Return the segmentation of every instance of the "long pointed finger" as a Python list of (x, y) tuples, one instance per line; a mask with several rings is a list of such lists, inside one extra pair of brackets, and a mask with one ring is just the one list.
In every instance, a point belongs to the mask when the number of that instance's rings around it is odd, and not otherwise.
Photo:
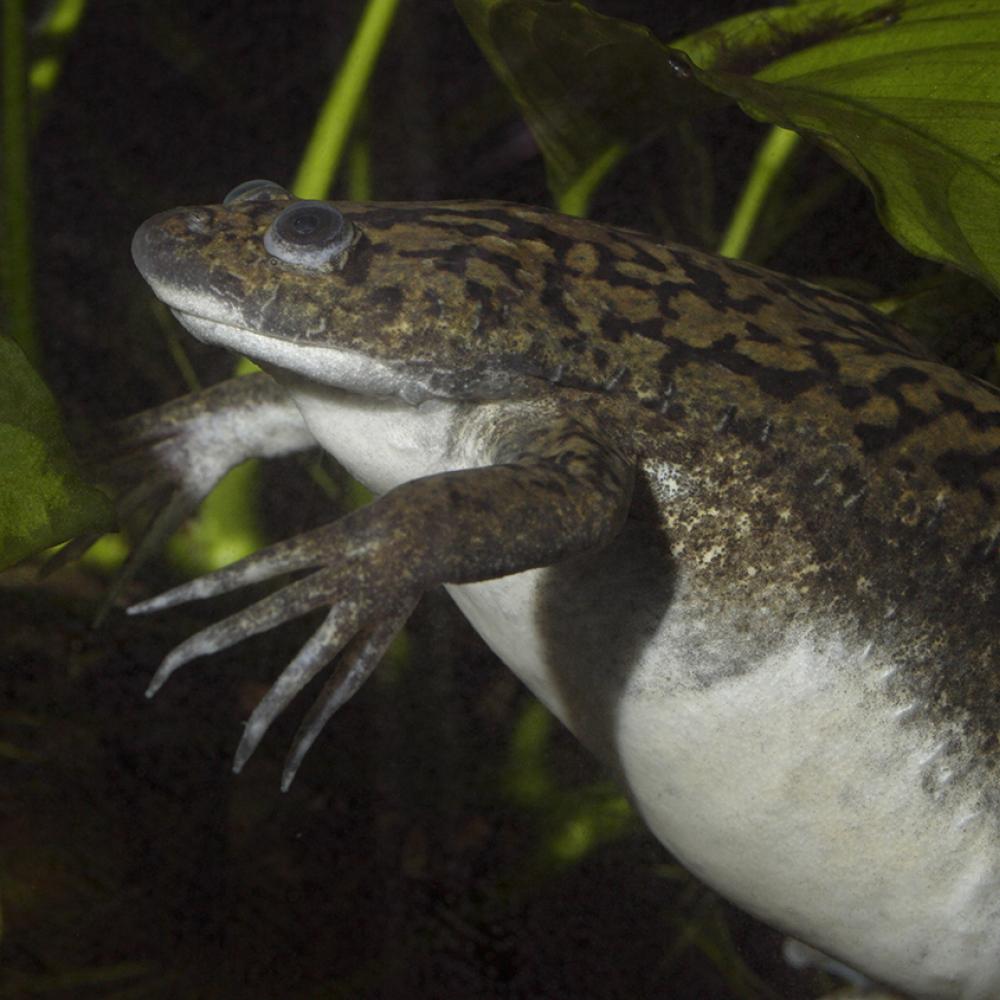
[(327, 555), (320, 534), (330, 534), (331, 525), (321, 529), (272, 545), (223, 568), (180, 585), (128, 608), (128, 615), (144, 614), (165, 609), (187, 602), (220, 595), (282, 574), (318, 565), (326, 561)]
[(45, 578), (72, 562), (80, 558), (96, 541), (102, 537), (103, 532), (87, 532), (70, 540), (46, 560), (39, 570), (39, 576)]
[(350, 635), (351, 624), (347, 621), (342, 607), (332, 609), (324, 621), (278, 678), (254, 710), (246, 725), (234, 758), (233, 771), (238, 773), (252, 754), (272, 723), (310, 680), (337, 655)]
[(341, 657), (341, 661), (301, 723), (295, 737), (282, 774), (281, 791), (288, 790), (305, 756), (333, 714), (356, 693), (381, 661), (392, 640), (408, 619), (417, 603), (415, 599), (403, 607), (398, 614), (382, 621), (354, 638)]
[(175, 493), (164, 507), (156, 516), (132, 551), (110, 586), (95, 615), (94, 624), (98, 626), (125, 588), (131, 581), (138, 569), (147, 562), (150, 556), (162, 546), (166, 539), (170, 537), (198, 502), (183, 493)]
[(146, 696), (151, 698), (174, 672), (192, 659), (225, 649), (248, 637), (268, 630), (311, 611), (333, 600), (336, 595), (332, 592), (333, 578), (329, 571), (323, 571), (298, 581), (193, 635), (172, 650), (158, 668), (147, 689)]

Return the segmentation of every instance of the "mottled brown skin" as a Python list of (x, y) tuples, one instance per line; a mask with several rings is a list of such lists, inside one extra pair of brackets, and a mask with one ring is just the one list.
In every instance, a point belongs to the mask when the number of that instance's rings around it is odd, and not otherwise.
[[(927, 712), (961, 720), (984, 765), (996, 763), (1000, 726), (998, 561), (1000, 557), (1000, 392), (927, 357), (917, 341), (874, 309), (841, 294), (756, 267), (537, 208), (491, 202), (337, 204), (359, 235), (330, 273), (335, 293), (313, 274), (268, 258), (259, 240), (286, 202), (252, 202), (167, 213), (156, 218), (162, 238), (174, 240), (174, 277), (181, 282), (209, 282), (261, 327), (300, 343), (335, 341), (425, 377), (440, 396), (465, 399), (539, 397), (555, 385), (598, 403), (606, 436), (638, 459), (713, 469), (720, 508), (742, 509), (756, 495), (744, 548), (723, 519), (699, 534), (671, 525), (690, 547), (706, 551), (726, 537), (727, 552), (714, 566), (715, 584), (738, 605), (749, 604), (770, 578), (787, 579), (809, 552), (816, 569), (802, 574), (803, 606), (845, 611), (862, 634), (893, 617), (913, 660), (900, 675)], [(192, 238), (187, 212), (200, 215), (204, 236)], [(658, 516), (641, 508), (641, 489), (632, 516)], [(742, 572), (748, 562), (761, 568), (752, 579)], [(859, 587), (859, 565), (871, 579)]]

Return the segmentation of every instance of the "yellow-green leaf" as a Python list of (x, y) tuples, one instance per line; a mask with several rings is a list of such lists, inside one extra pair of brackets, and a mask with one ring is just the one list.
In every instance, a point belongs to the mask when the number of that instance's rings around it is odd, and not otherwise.
[(812, 0), (748, 13), (664, 46), (643, 27), (600, 15), (571, 0), (455, 0), (477, 41), (520, 105), (544, 155), (553, 191), (560, 197), (632, 147), (706, 103), (706, 90), (736, 100), (752, 116), (813, 136), (871, 188), (885, 226), (912, 252), (954, 264), (1000, 291), (1000, 228), (996, 224), (996, 207), (1000, 202), (1000, 1), (991, 0)]
[(1000, 198), (1000, 5), (994, 0), (913, 0), (891, 3), (813, 0), (794, 6), (753, 13), (723, 23), (676, 44), (690, 55), (700, 81), (735, 99), (753, 116), (815, 136), (873, 191), (883, 223), (913, 253), (952, 263), (1000, 291), (1000, 230), (995, 221)]
[(18, 347), (9, 339), (0, 337), (0, 569), (26, 556), (89, 530), (108, 530), (113, 524), (111, 505), (101, 493), (81, 479), (68, 444), (63, 435), (55, 402)]

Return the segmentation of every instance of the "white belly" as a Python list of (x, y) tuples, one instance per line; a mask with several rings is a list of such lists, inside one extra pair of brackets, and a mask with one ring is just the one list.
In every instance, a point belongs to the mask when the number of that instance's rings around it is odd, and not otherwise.
[[(650, 829), (690, 869), (738, 904), (869, 974), (917, 996), (984, 999), (1000, 997), (1000, 848), (994, 823), (942, 750), (951, 733), (934, 730), (890, 696), (891, 665), (870, 649), (852, 648), (823, 626), (773, 642), (757, 664), (726, 664), (726, 615), (707, 611), (684, 592), (683, 582), (658, 577), (654, 560), (642, 567), (642, 541), (624, 542), (620, 560), (599, 555), (498, 580), (448, 588), (464, 613), (495, 651), (572, 731), (620, 773)], [(645, 599), (659, 584), (663, 599), (658, 608)], [(640, 579), (631, 586), (627, 575), (638, 566)]]

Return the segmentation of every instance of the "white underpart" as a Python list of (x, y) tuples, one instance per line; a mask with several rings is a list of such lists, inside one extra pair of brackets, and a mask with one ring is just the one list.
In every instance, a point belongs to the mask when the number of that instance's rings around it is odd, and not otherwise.
[(295, 400), (306, 423), (318, 443), (336, 458), (352, 476), (376, 493), (381, 494), (405, 482), (424, 476), (471, 466), (477, 464), (453, 437), (451, 430), (459, 405), (441, 400), (428, 400), (416, 406), (393, 399), (367, 399), (336, 389), (316, 386), (295, 389)]
[[(750, 672), (704, 685), (692, 676), (699, 665), (677, 651), (691, 648), (692, 632), (725, 634), (725, 613), (706, 621), (703, 608), (680, 592), (629, 675), (615, 712), (616, 757), (648, 827), (695, 873), (743, 907), (877, 978), (922, 997), (994, 999), (1000, 995), (1000, 864), (996, 832), (972, 799), (937, 802), (921, 788), (939, 756), (944, 735), (928, 727), (900, 725), (898, 705), (879, 689), (878, 669), (861, 668), (865, 650), (846, 648), (823, 622), (789, 641)], [(574, 713), (562, 698), (567, 676), (553, 674), (542, 637), (532, 627), (547, 569), (494, 581), (448, 588), (477, 631), (555, 714), (572, 726)], [(614, 656), (614, 651), (596, 649), (594, 656)]]

